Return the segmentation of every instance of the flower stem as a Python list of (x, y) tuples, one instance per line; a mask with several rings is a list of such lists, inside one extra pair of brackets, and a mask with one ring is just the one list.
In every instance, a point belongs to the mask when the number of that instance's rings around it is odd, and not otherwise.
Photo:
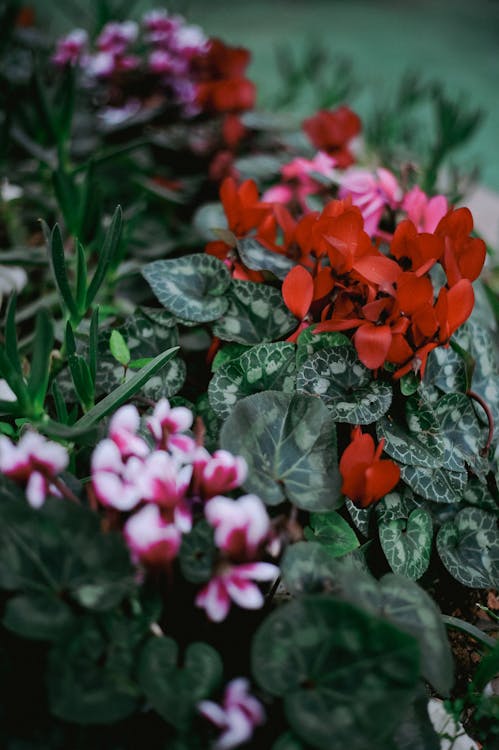
[(467, 395), (473, 400), (474, 400), (481, 406), (485, 413), (488, 421), (488, 435), (486, 444), (480, 452), (482, 456), (486, 456), (488, 454), (492, 441), (494, 433), (494, 419), (491, 410), (489, 406), (481, 396), (472, 390), (468, 390)]

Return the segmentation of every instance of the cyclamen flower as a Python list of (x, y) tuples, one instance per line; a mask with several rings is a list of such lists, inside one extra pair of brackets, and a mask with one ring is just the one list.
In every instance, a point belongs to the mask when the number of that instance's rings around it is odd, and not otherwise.
[(235, 678), (226, 687), (223, 701), (221, 706), (211, 701), (202, 701), (197, 704), (198, 711), (216, 726), (223, 731), (214, 746), (214, 750), (230, 750), (248, 741), (251, 737), (255, 728), (265, 722), (265, 714), (262, 704), (253, 696), (249, 692), (249, 682), (244, 678)]
[(173, 524), (168, 523), (164, 520), (158, 507), (154, 505), (147, 505), (129, 518), (124, 527), (124, 534), (125, 538), (134, 558), (150, 565), (157, 565), (171, 562), (176, 556), (180, 548), (182, 535), (180, 530)]
[(335, 158), (336, 165), (340, 168), (345, 168), (351, 165), (354, 160), (349, 145), (353, 138), (360, 133), (362, 125), (359, 117), (347, 107), (341, 106), (334, 111), (322, 110), (312, 117), (307, 119), (303, 123), (303, 129), (315, 147), (320, 150)]
[(166, 398), (162, 398), (156, 405), (152, 415), (146, 418), (145, 422), (148, 429), (156, 443), (156, 446), (165, 449), (175, 450), (188, 456), (192, 454), (195, 448), (195, 443), (191, 437), (179, 434), (192, 426), (193, 419), (193, 415), (191, 411), (185, 407), (171, 407), (169, 402)]
[(152, 503), (169, 512), (171, 519), (181, 531), (186, 532), (190, 531), (192, 526), (192, 515), (189, 505), (185, 502), (185, 497), (192, 475), (192, 465), (182, 466), (174, 457), (162, 450), (156, 450), (148, 456), (141, 467), (135, 483), (143, 500)]
[(173, 16), (169, 15), (168, 11), (164, 9), (157, 9), (149, 12), (144, 15), (142, 22), (147, 32), (147, 38), (150, 43), (161, 46), (169, 43), (173, 34), (180, 28), (184, 20), (181, 16)]
[(17, 482), (26, 482), (26, 496), (31, 506), (38, 509), (44, 502), (49, 493), (59, 496), (60, 494), (53, 482), (57, 475), (67, 467), (69, 459), (66, 449), (57, 443), (48, 440), (34, 431), (29, 431), (24, 434), (16, 445), (6, 436), (0, 436), (0, 471)]
[(197, 491), (204, 499), (208, 499), (241, 486), (247, 475), (247, 463), (243, 457), (235, 456), (226, 450), (218, 450), (211, 456), (205, 448), (199, 447), (196, 451), (193, 462), (194, 470), (194, 485)]
[(414, 223), (419, 232), (433, 233), (436, 228), (440, 220), (445, 216), (449, 209), (448, 201), (444, 195), (437, 195), (430, 198), (416, 185), (404, 197), (402, 203), (403, 210), (407, 213), (407, 217)]
[(118, 409), (110, 420), (108, 433), (111, 440), (115, 443), (123, 457), (125, 458), (133, 455), (143, 457), (149, 453), (149, 447), (144, 439), (136, 434), (140, 426), (140, 416), (138, 411), (135, 406), (129, 404)]
[(131, 456), (125, 463), (119, 448), (113, 440), (105, 439), (98, 444), (93, 453), (91, 461), (92, 484), (96, 497), (105, 505), (123, 511), (128, 511), (136, 507), (141, 499), (142, 489), (139, 485), (138, 481), (143, 472), (143, 461), (135, 456)]
[(126, 21), (121, 23), (117, 22), (110, 22), (105, 25), (97, 39), (97, 48), (103, 52), (109, 52), (115, 55), (122, 55), (130, 44), (136, 40), (138, 35), (138, 25), (133, 21)]
[(343, 481), (341, 491), (359, 507), (365, 508), (383, 497), (395, 487), (400, 477), (400, 468), (391, 460), (384, 460), (380, 458), (385, 442), (383, 438), (376, 448), (372, 437), (368, 434), (363, 434), (360, 426), (356, 426), (352, 433), (352, 440), (343, 453), (339, 464), (339, 468)]
[(249, 609), (260, 609), (264, 602), (264, 598), (259, 588), (253, 581), (270, 581), (275, 579), (279, 573), (279, 568), (271, 563), (259, 562), (255, 562), (238, 565), (225, 565), (218, 574), (209, 581), (207, 585), (202, 588), (195, 600), (195, 605), (204, 608), (209, 619), (215, 622), (220, 622), (224, 620), (229, 612), (232, 601), (242, 608)]
[(352, 168), (345, 173), (340, 179), (340, 198), (351, 197), (352, 203), (360, 208), (364, 221), (364, 230), (371, 236), (375, 235), (386, 206), (394, 209), (398, 207), (402, 197), (402, 192), (395, 177), (389, 170), (382, 168), (377, 169), (374, 173), (364, 169)]
[(57, 44), (56, 51), (52, 57), (52, 62), (61, 67), (68, 65), (75, 65), (79, 62), (88, 42), (88, 36), (86, 31), (82, 29), (75, 29), (66, 36), (58, 40)]
[(270, 524), (269, 518), (263, 502), (255, 495), (247, 495), (234, 500), (221, 496), (212, 498), (205, 507), (205, 516), (208, 521), (215, 529), (215, 545), (232, 559), (243, 560), (253, 558), (268, 535)]

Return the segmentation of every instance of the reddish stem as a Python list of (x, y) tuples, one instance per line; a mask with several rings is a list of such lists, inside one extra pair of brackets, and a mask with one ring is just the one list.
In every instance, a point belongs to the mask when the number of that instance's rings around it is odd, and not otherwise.
[(489, 406), (481, 396), (472, 390), (468, 390), (467, 395), (473, 400), (474, 400), (481, 406), (485, 413), (488, 421), (488, 435), (486, 444), (480, 453), (482, 456), (486, 456), (488, 454), (492, 441), (494, 433), (494, 419), (491, 411)]
[(70, 489), (59, 477), (54, 477), (56, 478), (51, 478), (50, 482), (54, 485), (65, 498), (77, 504), (81, 504), (79, 499)]

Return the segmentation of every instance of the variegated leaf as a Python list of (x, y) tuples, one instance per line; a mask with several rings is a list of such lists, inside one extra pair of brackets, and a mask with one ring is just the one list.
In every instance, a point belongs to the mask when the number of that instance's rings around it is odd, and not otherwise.
[(431, 514), (423, 508), (419, 508), (412, 511), (408, 517), (390, 520), (379, 524), (379, 535), (382, 548), (392, 570), (396, 573), (415, 580), (419, 579), (427, 569), (430, 561), (433, 532)]
[(299, 336), (297, 342), (297, 366), (300, 367), (317, 351), (325, 349), (331, 349), (338, 346), (346, 346), (353, 349), (353, 346), (347, 336), (339, 332), (324, 332), (316, 334), (314, 332), (316, 326), (309, 326), (302, 331)]
[(441, 503), (458, 503), (461, 501), (467, 480), (467, 472), (452, 472), (439, 468), (427, 468), (419, 466), (414, 466), (400, 465), (402, 479), (411, 487), (411, 489), (415, 492), (428, 500)]
[(454, 578), (466, 586), (477, 588), (484, 588), (497, 586), (499, 579), (499, 534), (497, 520), (497, 514), (488, 513), (477, 508), (465, 508), (457, 514), (455, 518), (442, 526), (437, 536), (437, 550), (444, 565)]
[(271, 251), (263, 245), (254, 237), (248, 237), (237, 240), (237, 250), (242, 261), (249, 269), (260, 271), (269, 271), (275, 275), (279, 279), (283, 280), (289, 271), (295, 266), (295, 262), (283, 254)]

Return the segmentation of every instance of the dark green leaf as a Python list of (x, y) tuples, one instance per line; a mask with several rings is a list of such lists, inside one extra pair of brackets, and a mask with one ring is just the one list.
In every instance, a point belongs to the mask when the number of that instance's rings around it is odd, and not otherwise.
[(337, 573), (337, 569), (333, 558), (321, 543), (310, 541), (308, 542), (299, 542), (289, 545), (286, 550), (280, 564), (282, 577), (285, 587), (292, 595), (299, 596), (304, 594), (332, 591)]
[(318, 396), (328, 407), (335, 421), (353, 424), (369, 424), (376, 421), (388, 411), (392, 400), (392, 390), (390, 385), (379, 380), (373, 380), (371, 372), (360, 362), (354, 349), (349, 346), (338, 346), (330, 350), (322, 349), (313, 353), (297, 373), (296, 390)]
[(342, 346), (353, 348), (351, 343), (347, 336), (339, 332), (324, 332), (316, 334), (314, 332), (316, 325), (308, 327), (301, 332), (297, 341), (297, 366), (301, 367), (304, 363), (308, 361), (315, 352), (325, 349), (329, 350), (335, 347)]
[(191, 532), (183, 535), (179, 558), (182, 573), (187, 580), (193, 583), (202, 583), (207, 581), (211, 578), (217, 551), (214, 542), (214, 535), (213, 528), (203, 519), (196, 524)]
[(69, 284), (66, 265), (64, 248), (59, 227), (56, 223), (51, 233), (49, 249), (52, 269), (58, 293), (60, 297), (63, 310), (67, 310), (72, 320), (78, 321), (80, 316)]
[(76, 241), (76, 256), (77, 260), (76, 275), (76, 305), (81, 316), (85, 314), (87, 307), (86, 303), (87, 283), (87, 265), (85, 251), (81, 242)]
[(28, 382), (28, 390), (36, 413), (42, 411), (49, 380), (51, 354), (54, 341), (53, 326), (47, 310), (41, 309), (36, 319), (34, 345), (31, 360), (31, 370)]
[(122, 229), (122, 210), (119, 205), (115, 210), (109, 227), (106, 233), (102, 247), (100, 251), (97, 266), (87, 291), (86, 298), (86, 308), (90, 307), (100, 288), (105, 279), (111, 264), (116, 256), (120, 244)]
[(227, 291), (231, 283), (230, 275), (225, 265), (215, 257), (203, 254), (196, 254), (170, 260), (155, 261), (146, 265), (142, 271), (143, 275), (161, 304), (177, 317), (196, 322), (207, 322), (215, 320), (226, 312), (228, 304)]
[(312, 513), (310, 519), (310, 526), (304, 529), (305, 538), (309, 540), (318, 542), (334, 557), (340, 557), (356, 549), (360, 546), (356, 535), (352, 528), (339, 513), (335, 512), (329, 513)]
[(433, 531), (431, 514), (425, 508), (419, 508), (411, 511), (409, 515), (379, 523), (379, 535), (382, 548), (392, 570), (396, 573), (415, 580), (419, 579), (427, 569), (429, 565), (432, 546)]
[(244, 457), (248, 463), (249, 472), (243, 487), (250, 492), (256, 492), (268, 505), (276, 505), (287, 499), (301, 508), (320, 511), (331, 510), (340, 504), (339, 490), (341, 482), (337, 465), (336, 433), (333, 421), (327, 409), (319, 399), (303, 394), (288, 394), (272, 391), (268, 391), (247, 397), (238, 403), (222, 428), (221, 437), (222, 447)]
[(17, 371), (18, 375), (22, 377), (22, 372), (21, 363), (18, 351), (17, 335), (15, 318), (16, 314), (17, 294), (13, 293), (9, 299), (7, 306), (5, 320), (5, 352), (13, 368)]
[(248, 281), (233, 280), (230, 288), (227, 293), (228, 306), (213, 326), (213, 333), (224, 341), (232, 341), (249, 345), (278, 340), (289, 333), (297, 326), (296, 318), (290, 313), (283, 301), (280, 291), (269, 286)]
[(447, 569), (460, 583), (473, 588), (484, 588), (496, 586), (499, 579), (499, 534), (496, 515), (488, 513), (477, 508), (465, 508), (459, 512), (453, 520), (446, 523), (442, 526), (437, 536), (437, 549), (441, 559)]
[(249, 269), (260, 271), (269, 271), (275, 275), (279, 279), (283, 280), (289, 271), (295, 266), (295, 262), (283, 254), (271, 251), (263, 245), (254, 237), (248, 237), (237, 240), (237, 250), (242, 261)]
[(259, 684), (271, 694), (283, 697), (285, 714), (294, 732), (315, 748), (330, 750), (332, 736), (337, 746), (360, 750), (375, 747), (390, 735), (400, 720), (400, 713), (409, 705), (415, 690), (419, 668), (419, 651), (415, 640), (388, 623), (364, 613), (351, 605), (323, 595), (314, 595), (285, 605), (270, 615), (260, 627), (253, 641), (252, 654), (252, 670)]
[(8, 629), (25, 638), (41, 640), (57, 640), (73, 621), (73, 616), (68, 605), (51, 593), (31, 593), (14, 596), (7, 603), (2, 621)]

